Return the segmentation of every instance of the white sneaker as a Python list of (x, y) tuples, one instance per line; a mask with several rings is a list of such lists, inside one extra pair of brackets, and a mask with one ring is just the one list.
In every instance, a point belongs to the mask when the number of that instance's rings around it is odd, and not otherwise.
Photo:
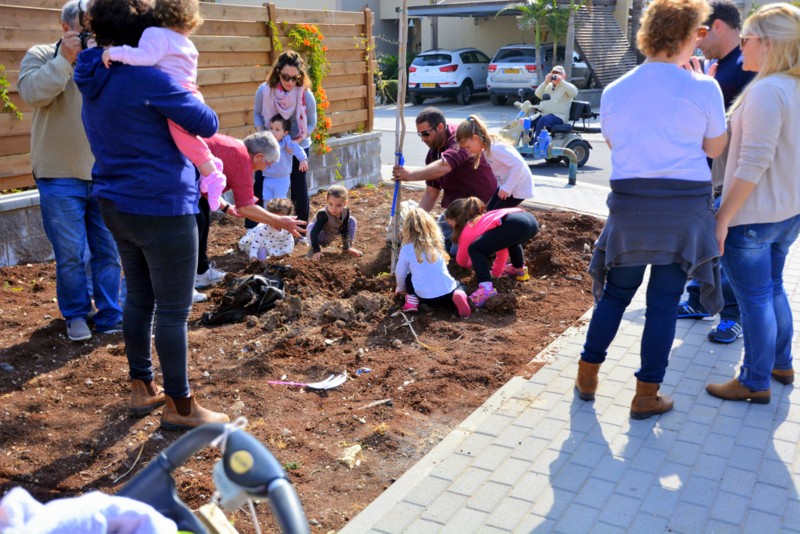
[(204, 293), (200, 293), (195, 288), (193, 291), (193, 295), (192, 299), (193, 303), (200, 303), (205, 302), (208, 300), (208, 296)]
[(200, 289), (211, 287), (221, 282), (225, 278), (226, 272), (215, 269), (215, 263), (211, 262), (208, 269), (205, 273), (196, 275), (195, 288)]

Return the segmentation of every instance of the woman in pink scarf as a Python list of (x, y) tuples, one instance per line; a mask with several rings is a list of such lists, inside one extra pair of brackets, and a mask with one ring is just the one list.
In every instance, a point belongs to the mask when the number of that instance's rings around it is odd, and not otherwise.
[[(297, 52), (285, 51), (278, 58), (266, 82), (260, 85), (255, 95), (254, 110), (254, 124), (258, 131), (268, 129), (270, 120), (276, 113), (291, 122), (289, 134), (308, 154), (311, 142), (309, 137), (317, 122), (315, 97), (307, 87), (309, 80), (303, 60)], [(299, 160), (293, 158), (290, 186), (291, 196), (298, 219), (307, 221), (309, 216), (309, 202), (306, 172), (299, 171)], [(261, 195), (263, 177), (259, 170), (256, 174), (255, 193)], [(293, 157), (285, 152), (280, 157)]]

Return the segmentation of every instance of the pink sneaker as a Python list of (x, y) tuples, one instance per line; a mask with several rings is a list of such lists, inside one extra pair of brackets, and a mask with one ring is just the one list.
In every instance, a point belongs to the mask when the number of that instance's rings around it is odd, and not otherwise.
[(461, 290), (457, 290), (453, 293), (452, 300), (457, 309), (459, 317), (469, 317), (472, 312), (467, 296), (465, 292)]
[(469, 297), (470, 301), (477, 307), (482, 307), (491, 298), (497, 296), (497, 290), (492, 287), (491, 283), (481, 283), (476, 291), (472, 293)]
[(518, 281), (526, 281), (530, 279), (526, 265), (519, 269), (508, 263), (504, 268), (503, 275), (514, 278)]
[(419, 300), (417, 296), (411, 295), (406, 295), (405, 299), (405, 303), (401, 309), (404, 312), (417, 312), (419, 308)]
[(227, 181), (225, 176), (221, 171), (216, 171), (208, 175), (200, 178), (200, 191), (207, 194), (208, 203), (212, 211), (217, 211), (220, 205), (219, 200), (226, 186)]

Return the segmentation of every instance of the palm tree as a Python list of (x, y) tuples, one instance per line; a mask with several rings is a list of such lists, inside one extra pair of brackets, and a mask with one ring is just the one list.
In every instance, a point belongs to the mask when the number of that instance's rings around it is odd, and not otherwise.
[(526, 2), (507, 5), (497, 12), (496, 17), (506, 11), (516, 11), (520, 13), (517, 16), (517, 24), (519, 29), (525, 31), (533, 31), (534, 36), (535, 54), (535, 62), (537, 67), (537, 71), (541, 74), (542, 64), (540, 54), (540, 43), (541, 25), (545, 16), (552, 8), (549, 0), (526, 0)]
[(564, 65), (567, 77), (568, 79), (572, 73), (573, 54), (575, 35), (575, 13), (585, 5), (586, 5), (588, 0), (583, 0), (578, 4), (576, 5), (574, 0), (570, 0), (570, 4), (568, 8), (568, 18), (565, 51), (565, 61)]

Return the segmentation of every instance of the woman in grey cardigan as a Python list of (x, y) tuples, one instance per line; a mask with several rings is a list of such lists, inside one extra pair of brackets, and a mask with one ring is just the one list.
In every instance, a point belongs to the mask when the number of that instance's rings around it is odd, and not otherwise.
[(800, 134), (800, 8), (784, 3), (766, 5), (745, 21), (742, 33), (743, 69), (759, 73), (730, 108), (731, 141), (720, 209), (717, 216), (717, 235), (724, 268), (730, 280), (742, 313), (745, 353), (739, 376), (723, 384), (709, 384), (706, 389), (711, 395), (727, 400), (747, 400), (758, 403), (769, 404), (771, 377), (783, 384), (791, 384), (794, 379), (792, 356), (793, 316), (784, 288), (782, 275), (787, 252), (800, 233), (800, 152), (796, 149)]

